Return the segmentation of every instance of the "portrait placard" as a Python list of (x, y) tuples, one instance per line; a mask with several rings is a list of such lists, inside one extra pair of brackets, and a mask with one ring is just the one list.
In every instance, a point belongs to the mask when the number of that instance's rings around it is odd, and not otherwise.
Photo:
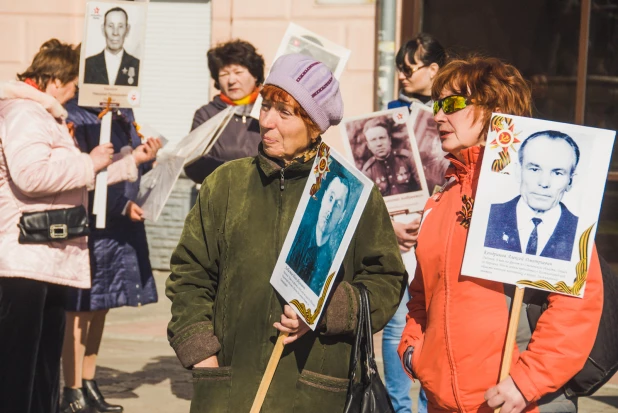
[[(325, 64), (333, 74), (336, 79), (339, 79), (351, 54), (350, 50), (331, 41), (324, 37), (293, 23), (290, 23), (281, 41), (274, 58), (273, 63), (281, 56), (287, 54), (298, 53), (309, 56)], [(251, 116), (258, 119), (262, 99), (260, 95), (252, 108)]]
[(80, 55), (79, 86), (80, 91), (78, 102), (80, 106), (100, 107), (106, 105), (111, 98), (111, 106), (131, 108), (138, 107), (140, 103), (140, 78), (143, 68), (148, 0), (124, 1), (111, 1), (99, 0), (87, 2), (84, 23), (84, 32)]
[(615, 135), (613, 131), (501, 114), (492, 114), (475, 200), (464, 200), (464, 215), (473, 210), (461, 274), (475, 277), (575, 296), (583, 297), (586, 279)]
[[(182, 139), (168, 142), (158, 153), (156, 166), (142, 177), (136, 202), (144, 211), (144, 218), (153, 221), (157, 221), (171, 194), (184, 166), (189, 164), (204, 154), (208, 153), (223, 131), (235, 113), (235, 107), (229, 106), (192, 131)], [(161, 137), (157, 132), (151, 129), (153, 136)]]
[(358, 171), (327, 145), (323, 142), (319, 148), (314, 164), (281, 251), (270, 281), (272, 286), (294, 309), (313, 330), (316, 328), (326, 301), (332, 289), (337, 274), (373, 187), (373, 183)]
[(417, 144), (420, 158), (429, 194), (433, 194), (441, 188), (445, 182), (445, 173), (450, 163), (445, 157), (448, 154), (442, 149), (440, 137), (437, 124), (434, 119), (432, 109), (424, 104), (414, 102), (410, 107), (410, 116), (407, 122), (409, 126), (408, 130), (413, 137)]
[(422, 210), (428, 198), (428, 189), (420, 157), (419, 149), (412, 130), (414, 119), (410, 119), (410, 114), (408, 108), (398, 108), (376, 112), (361, 116), (343, 119), (340, 125), (342, 136), (346, 137), (344, 144), (347, 149), (349, 159), (354, 161), (355, 167), (375, 183), (383, 196), (390, 215), (407, 214)]
[(143, 211), (143, 218), (155, 222), (157, 221), (164, 208), (183, 169), (185, 158), (181, 156), (177, 156), (164, 153), (157, 157), (157, 165), (143, 176), (140, 182), (140, 186), (136, 201)]

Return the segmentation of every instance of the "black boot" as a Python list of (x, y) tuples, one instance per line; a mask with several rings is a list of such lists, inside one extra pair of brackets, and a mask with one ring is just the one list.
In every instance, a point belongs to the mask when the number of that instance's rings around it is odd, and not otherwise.
[(104, 413), (108, 412), (119, 413), (123, 412), (123, 407), (119, 405), (112, 405), (106, 402), (98, 387), (98, 386), (95, 380), (82, 380), (85, 395), (90, 404), (94, 406), (99, 413)]
[(97, 413), (93, 410), (92, 403), (86, 400), (84, 389), (80, 388), (76, 389), (65, 387), (64, 388), (63, 394), (60, 406), (60, 413)]

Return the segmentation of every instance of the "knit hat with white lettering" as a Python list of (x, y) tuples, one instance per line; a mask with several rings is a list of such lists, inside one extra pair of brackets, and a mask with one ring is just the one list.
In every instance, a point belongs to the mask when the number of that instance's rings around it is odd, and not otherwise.
[(310, 57), (300, 54), (288, 54), (280, 57), (275, 61), (264, 84), (271, 84), (284, 90), (294, 98), (307, 113), (320, 129), (323, 134), (330, 126), (339, 124), (343, 116), (343, 104), (339, 89), (339, 83), (326, 65)]

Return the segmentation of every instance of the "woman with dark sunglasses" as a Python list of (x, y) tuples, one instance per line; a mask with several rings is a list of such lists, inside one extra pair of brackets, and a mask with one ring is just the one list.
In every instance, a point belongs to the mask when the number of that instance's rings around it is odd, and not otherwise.
[[(446, 63), (447, 55), (442, 45), (431, 34), (421, 33), (401, 46), (396, 56), (400, 92), (397, 100), (389, 102), (388, 108), (409, 107), (414, 101), (426, 105), (431, 105), (431, 87), (438, 70)], [(396, 413), (412, 413), (412, 399), (410, 395), (411, 384), (401, 366), (397, 350), (405, 324), (407, 311), (406, 305), (411, 297), (405, 293), (396, 313), (384, 329), (382, 341), (385, 373), (385, 383)], [(435, 162), (423, 164), (429, 188), (443, 184), (444, 172), (449, 163), (444, 160), (445, 153), (440, 149), (440, 144), (433, 136), (432, 139), (419, 140), (425, 147), (419, 147), (420, 151), (431, 155)], [(414, 247), (420, 222), (420, 215), (416, 213), (409, 216), (409, 222), (392, 221), (400, 249), (404, 254)], [(409, 274), (413, 274), (416, 264), (413, 251), (403, 256)], [(418, 413), (427, 413), (427, 400), (421, 388), (418, 399)]]
[(589, 353), (596, 335), (593, 323), (600, 318), (602, 291), (599, 262), (595, 251), (589, 270), (585, 297), (581, 299), (550, 293), (550, 303), (533, 332), (525, 316), (518, 327), (518, 343), (523, 351), (515, 349), (509, 378), (497, 383), (506, 336), (509, 314), (507, 299), (514, 293), (505, 284), (461, 275), (460, 271), (489, 124), (492, 112), (529, 116), (531, 112), (531, 93), (528, 85), (516, 68), (493, 58), (474, 57), (450, 62), (438, 72), (432, 88), (435, 119), (438, 124), (442, 148), (449, 153), (450, 166), (446, 174), (448, 181), (443, 190), (430, 198), (425, 206), (416, 252), (418, 263), (415, 276), (410, 286), (411, 301), (408, 305), (408, 319), (398, 351), (408, 374), (420, 381), (427, 395), (429, 412), (491, 412), (499, 406), (501, 413), (540, 412), (573, 413), (577, 411), (576, 401), (567, 399), (561, 387), (582, 367)]
[(416, 101), (425, 104), (431, 101), (431, 89), (433, 81), (438, 71), (447, 62), (447, 55), (445, 50), (438, 40), (431, 35), (426, 33), (420, 33), (414, 38), (406, 42), (400, 49), (397, 54), (395, 59), (398, 72), (398, 78), (400, 86), (400, 91), (398, 99), (388, 103), (388, 109), (400, 107), (408, 107), (412, 102)]

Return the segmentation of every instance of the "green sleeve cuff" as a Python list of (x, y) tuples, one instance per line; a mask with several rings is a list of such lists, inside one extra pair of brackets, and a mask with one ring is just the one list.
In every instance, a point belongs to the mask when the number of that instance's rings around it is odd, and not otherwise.
[(358, 320), (359, 302), (359, 294), (356, 290), (350, 283), (343, 281), (336, 286), (331, 298), (330, 302), (326, 309), (322, 323), (325, 327), (323, 334), (326, 335), (349, 334), (353, 334), (356, 329)]
[(221, 348), (219, 341), (214, 334), (211, 321), (206, 321), (190, 325), (179, 331), (173, 338), (169, 338), (170, 343), (183, 367), (190, 368), (194, 365), (217, 353)]

